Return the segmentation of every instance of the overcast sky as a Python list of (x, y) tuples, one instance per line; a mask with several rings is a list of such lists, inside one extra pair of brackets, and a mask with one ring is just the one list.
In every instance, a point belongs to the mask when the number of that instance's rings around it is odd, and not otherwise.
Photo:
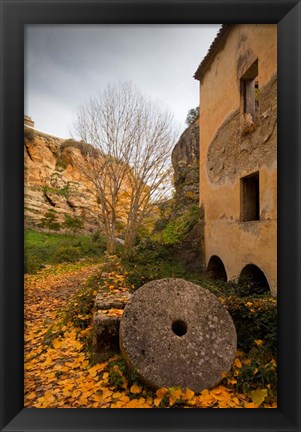
[(199, 83), (193, 76), (199, 64), (207, 52), (220, 27), (219, 25), (182, 25), (27, 25), (25, 31), (25, 114), (30, 115), (35, 122), (36, 128), (50, 134), (65, 138), (69, 137), (76, 108), (90, 97), (100, 92), (110, 83), (129, 80), (146, 95), (163, 102), (173, 113), (175, 120), (183, 131), (188, 110), (199, 105)]

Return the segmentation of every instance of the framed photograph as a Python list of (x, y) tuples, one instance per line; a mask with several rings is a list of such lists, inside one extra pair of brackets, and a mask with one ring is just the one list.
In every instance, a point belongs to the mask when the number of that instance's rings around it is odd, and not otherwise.
[[(237, 4), (224, 0), (215, 2), (133, 1), (54, 1), (0, 0), (1, 8), (1, 381), (1, 431), (35, 430), (134, 431), (194, 430), (205, 431), (300, 431), (300, 149), (300, 1), (242, 1)], [(156, 78), (152, 72), (160, 68), (160, 56), (156, 57), (150, 41), (182, 36), (170, 30), (181, 24), (190, 30), (201, 24), (214, 26), (211, 41), (190, 74), (201, 84), (201, 105), (186, 112), (186, 133), (196, 134), (197, 150), (188, 150), (189, 168), (195, 163), (191, 155), (197, 153), (196, 161), (206, 160), (195, 184), (179, 170), (174, 175), (176, 194), (198, 226), (207, 227), (207, 231), (193, 231), (202, 238), (202, 254), (172, 249), (172, 243), (188, 220), (177, 204), (170, 208), (165, 205), (170, 175), (166, 167), (166, 152), (151, 146), (152, 126), (166, 127), (161, 144), (159, 133), (154, 142), (164, 146), (167, 135), (174, 136), (168, 125), (169, 114), (145, 99), (129, 81), (107, 88), (101, 99), (84, 98), (87, 81), (93, 82), (93, 66), (101, 68), (97, 37), (107, 40), (102, 52), (103, 60), (124, 56), (123, 64), (125, 81), (129, 67), (133, 72), (141, 61), (149, 66), (141, 85)], [(190, 312), (190, 302), (179, 305), (182, 316), (174, 315), (173, 305), (186, 287), (173, 285), (168, 298), (141, 295), (136, 309), (133, 293), (146, 282), (166, 277), (187, 279), (188, 298), (198, 284), (209, 289), (230, 312), (210, 316), (207, 335), (212, 342), (208, 351), (206, 341), (195, 345), (192, 354), (190, 341), (183, 352), (183, 342), (194, 325), (193, 313), (202, 314), (201, 309)], [(223, 294), (206, 280), (175, 268), (166, 270), (162, 250), (155, 255), (146, 241), (140, 251), (140, 260), (158, 260), (157, 278), (143, 274), (147, 266), (131, 264), (131, 253), (137, 237), (142, 238), (160, 212), (153, 241), (181, 256), (188, 268), (191, 263), (229, 285), (217, 285)], [(34, 125), (39, 111), (56, 104), (51, 85), (63, 85), (70, 78), (83, 104), (73, 118), (72, 139), (60, 119), (71, 118), (69, 104), (57, 105), (58, 113), (48, 119), (48, 126)], [(171, 317), (171, 337), (181, 341), (179, 350), (167, 341), (163, 357), (171, 360), (179, 378), (146, 360), (158, 356), (153, 329), (159, 334), (166, 320), (149, 305), (151, 298), (166, 309)], [(192, 356), (206, 360), (209, 367), (197, 377), (185, 369), (185, 359)], [(136, 209), (119, 197), (127, 197), (127, 184), (136, 191), (139, 213), (147, 215), (145, 225), (129, 224), (138, 220)], [(118, 118), (119, 124), (126, 124), (119, 147), (108, 137), (116, 121), (114, 102), (117, 115), (127, 112), (130, 117)], [(173, 166), (181, 166), (185, 144), (178, 135), (178, 148), (173, 151)], [(250, 231), (258, 229), (258, 221), (265, 221), (267, 230), (260, 241), (251, 242)], [(87, 42), (85, 31), (89, 26), (102, 29), (91, 46)], [(253, 261), (235, 256), (235, 243), (243, 244)], [(115, 179), (121, 194), (107, 201), (108, 191), (102, 184), (112, 186)], [(43, 73), (56, 75), (47, 90), (49, 97), (43, 101), (45, 81), (41, 80)], [(141, 303), (155, 319), (154, 326), (144, 326), (145, 314), (140, 314)], [(112, 123), (104, 130), (95, 120), (94, 109)], [(125, 249), (123, 274), (115, 257), (117, 247)], [(251, 314), (256, 314), (256, 325), (266, 327), (266, 338), (252, 328)], [(43, 159), (45, 183), (41, 182), (34, 163)], [(94, 146), (103, 130), (108, 138), (107, 147)], [(238, 156), (253, 147), (251, 166)], [(211, 360), (220, 349), (218, 337), (228, 346), (216, 362)], [(235, 82), (231, 80), (230, 56), (235, 50)], [(160, 169), (142, 180), (142, 173), (161, 163)], [(225, 96), (221, 99), (213, 88), (217, 78)], [(201, 42), (192, 33), (190, 43), (202, 52)], [(162, 60), (162, 76), (177, 74), (174, 66), (166, 71)], [(254, 290), (254, 297), (236, 294), (247, 287)], [(256, 54), (244, 44), (248, 37), (253, 40)], [(51, 53), (44, 56), (43, 47), (52, 39)], [(81, 62), (91, 65), (91, 75), (84, 74)], [(57, 69), (54, 59), (58, 52), (63, 71)], [(234, 222), (243, 225), (244, 234), (235, 231)], [(67, 302), (75, 282), (79, 291)], [(120, 345), (122, 356), (114, 356), (114, 346)], [(127, 51), (118, 48), (121, 39), (126, 40)], [(155, 197), (149, 206), (141, 207), (153, 193)], [(231, 194), (234, 188), (240, 203), (236, 205)], [(82, 205), (81, 196), (89, 197), (89, 206)], [(95, 303), (92, 333), (90, 310)], [(55, 306), (63, 311), (58, 324)], [(244, 373), (244, 382), (237, 386), (238, 375)], [(29, 87), (35, 96), (28, 105)], [(36, 103), (39, 107), (35, 114), (28, 112)], [(262, 306), (267, 314), (259, 324)], [(129, 33), (135, 26), (145, 33)], [(80, 55), (70, 55), (74, 44)], [(228, 246), (226, 239), (231, 225), (231, 240)], [(105, 258), (99, 267), (99, 249)], [(107, 75), (121, 77), (111, 68)], [(241, 309), (244, 313), (244, 332), (241, 325)], [(203, 127), (199, 146), (199, 120)], [(273, 294), (267, 301), (263, 289)], [(211, 226), (219, 235), (208, 235)], [(131, 308), (122, 309), (130, 298)], [(157, 282), (148, 282), (152, 292)], [(114, 156), (103, 163), (106, 153)], [(225, 140), (231, 140), (231, 149), (225, 145)], [(108, 343), (105, 332), (113, 336)], [(194, 200), (199, 211), (194, 215)], [(102, 226), (96, 217), (101, 212)], [(139, 341), (138, 352), (132, 347)], [(262, 152), (256, 150), (260, 140)], [(141, 154), (141, 141), (146, 150)], [(153, 116), (148, 122), (148, 110)], [(207, 294), (199, 302), (203, 305)]]

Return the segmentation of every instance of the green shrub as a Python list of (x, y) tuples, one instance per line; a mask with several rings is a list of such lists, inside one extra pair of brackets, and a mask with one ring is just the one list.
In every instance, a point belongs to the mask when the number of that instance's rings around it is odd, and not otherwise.
[(68, 165), (68, 160), (62, 155), (57, 158), (56, 165), (55, 169), (58, 171), (62, 171), (66, 169)]
[(92, 242), (97, 243), (102, 240), (102, 236), (100, 231), (98, 230), (93, 233), (91, 238)]
[(73, 216), (73, 217), (67, 214), (64, 215), (65, 220), (62, 226), (64, 228), (71, 233), (73, 233), (73, 236), (78, 232), (83, 229), (83, 221), (77, 216)]
[(95, 299), (94, 292), (98, 288), (98, 284), (100, 279), (100, 274), (89, 278), (84, 287), (81, 288), (76, 295), (73, 296), (66, 307), (62, 312), (62, 320), (65, 325), (70, 321), (72, 322), (74, 326), (83, 329), (87, 328), (91, 324), (92, 314)]
[(173, 245), (178, 243), (182, 241), (193, 228), (198, 220), (198, 206), (195, 205), (190, 207), (188, 211), (177, 217), (170, 220), (164, 228), (160, 231), (154, 233), (152, 237), (153, 239), (166, 245)]
[[(122, 390), (124, 385), (124, 379), (127, 383), (129, 388), (134, 384), (139, 384), (138, 375), (136, 371), (132, 368), (129, 368), (125, 361), (120, 356), (116, 356), (116, 359), (109, 361), (108, 364), (104, 370), (109, 372), (109, 382), (110, 386), (115, 386), (118, 390)], [(136, 395), (132, 394), (133, 398), (137, 397)]]
[(154, 228), (154, 233), (159, 232), (166, 228), (169, 222), (169, 219), (161, 218), (157, 220)]
[(45, 261), (45, 256), (42, 252), (38, 255), (33, 253), (29, 250), (25, 248), (24, 255), (24, 273), (28, 273), (33, 274), (44, 267)]
[(24, 127), (24, 140), (28, 142), (34, 142), (35, 138), (35, 134), (34, 130), (30, 128)]
[(132, 289), (136, 289), (148, 282), (157, 279), (172, 277), (183, 278), (186, 274), (186, 269), (178, 263), (172, 259), (172, 249), (169, 247), (154, 243), (150, 241), (139, 247), (134, 255), (127, 259), (122, 259), (122, 264), (128, 273), (127, 277), (128, 285)]
[(82, 156), (87, 157), (88, 155), (96, 159), (99, 155), (99, 151), (94, 147), (90, 144), (88, 144), (83, 141), (78, 141), (71, 139), (66, 139), (61, 145), (61, 149), (62, 151), (67, 148), (70, 147), (76, 148), (81, 151)]
[(172, 246), (163, 244), (153, 240), (149, 238), (143, 240), (136, 246), (134, 256), (130, 259), (134, 262), (143, 264), (147, 263), (154, 264), (158, 259), (170, 261), (172, 254)]
[(69, 184), (67, 184), (67, 185), (61, 188), (54, 188), (46, 186), (43, 186), (42, 191), (43, 189), (43, 193), (47, 195), (47, 193), (51, 193), (62, 196), (66, 198), (68, 197), (69, 191)]
[(80, 245), (80, 249), (82, 254), (84, 255), (93, 257), (94, 256), (98, 256), (106, 251), (106, 246), (104, 242), (99, 241), (97, 244), (89, 243), (85, 242)]
[(241, 280), (234, 284), (237, 295), (241, 297), (247, 297), (255, 295), (265, 295), (269, 289), (266, 285), (261, 282), (255, 280), (250, 277), (251, 278), (245, 278)]
[(44, 228), (48, 228), (48, 233), (50, 233), (50, 230), (57, 231), (59, 230), (61, 226), (60, 223), (57, 222), (57, 212), (53, 209), (49, 209), (45, 214), (40, 223), (40, 227)]
[(222, 300), (224, 304), (227, 308), (233, 320), (237, 330), (238, 346), (241, 349), (246, 352), (250, 351), (254, 344), (254, 340), (264, 340), (266, 348), (270, 349), (275, 357), (277, 354), (277, 305), (275, 299), (268, 297), (256, 297), (242, 298), (235, 296), (231, 296)]
[(258, 347), (255, 345), (248, 354), (247, 358), (242, 357), (241, 365), (242, 367), (238, 370), (232, 369), (225, 380), (226, 383), (235, 389), (238, 393), (250, 394), (251, 391), (259, 389), (268, 389), (268, 397), (265, 402), (270, 402), (276, 399), (277, 393), (277, 367), (276, 362), (271, 352), (264, 344)]
[(120, 260), (116, 255), (112, 256), (108, 256), (107, 254), (106, 259), (106, 260), (102, 268), (104, 273), (117, 272), (121, 272), (123, 271), (121, 267)]
[(66, 262), (73, 262), (77, 261), (80, 257), (80, 248), (72, 246), (62, 246), (54, 253), (53, 257), (53, 261), (57, 263)]
[(185, 122), (189, 126), (196, 121), (199, 117), (199, 113), (200, 109), (198, 105), (197, 107), (190, 109), (187, 114)]

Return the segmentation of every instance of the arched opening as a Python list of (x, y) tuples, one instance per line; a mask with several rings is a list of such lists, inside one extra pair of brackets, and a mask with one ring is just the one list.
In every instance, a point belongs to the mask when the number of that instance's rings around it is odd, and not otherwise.
[(243, 290), (252, 294), (262, 294), (268, 292), (270, 292), (270, 288), (267, 280), (265, 275), (261, 269), (255, 265), (251, 264), (247, 264), (242, 270), (240, 274), (239, 280), (239, 284)]
[(206, 272), (209, 277), (216, 280), (221, 280), (226, 282), (227, 280), (227, 275), (224, 264), (223, 263), (221, 259), (217, 256), (213, 255), (210, 259), (207, 268)]

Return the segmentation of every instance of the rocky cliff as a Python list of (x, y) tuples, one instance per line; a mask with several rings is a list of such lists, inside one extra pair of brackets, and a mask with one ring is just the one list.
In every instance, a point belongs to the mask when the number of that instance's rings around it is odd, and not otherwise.
[[(174, 148), (172, 154), (172, 163), (174, 170), (174, 179), (175, 193), (170, 218), (173, 220), (180, 218), (185, 214), (190, 214), (193, 218), (189, 231), (178, 245), (175, 252), (177, 259), (188, 267), (199, 272), (204, 269), (204, 258), (202, 254), (204, 238), (204, 213), (202, 208), (198, 208), (199, 204), (199, 119), (196, 119), (182, 134)], [(195, 217), (196, 211), (198, 216)]]
[(76, 167), (74, 162), (76, 157), (85, 157), (81, 153), (80, 149), (73, 146), (71, 140), (67, 141), (38, 131), (31, 128), (24, 127), (24, 204), (25, 226), (37, 226), (47, 211), (51, 208), (57, 212), (57, 218), (59, 222), (63, 222), (65, 213), (66, 214), (83, 218), (86, 230), (94, 231), (99, 225), (96, 197), (93, 189), (93, 185), (87, 181)]
[(182, 213), (189, 205), (198, 204), (199, 192), (199, 120), (197, 119), (183, 132), (173, 150), (172, 155), (172, 163), (174, 171), (174, 180), (175, 192), (173, 214)]

